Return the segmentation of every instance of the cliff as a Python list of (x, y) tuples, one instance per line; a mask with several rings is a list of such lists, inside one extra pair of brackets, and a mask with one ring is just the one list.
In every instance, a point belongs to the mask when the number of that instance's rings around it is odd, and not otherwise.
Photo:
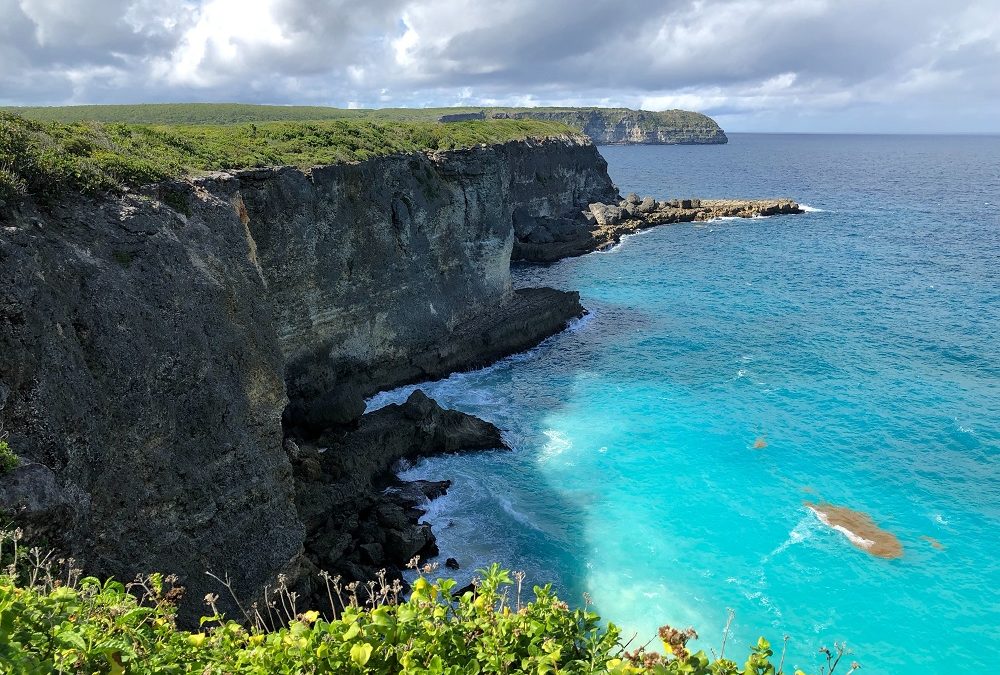
[[(542, 141), (520, 141), (447, 152), (398, 155), (338, 166), (252, 170), (161, 183), (137, 193), (66, 196), (43, 207), (30, 203), (0, 211), (0, 419), (22, 466), (0, 479), (0, 507), (34, 535), (78, 557), (89, 573), (127, 578), (148, 569), (177, 572), (189, 593), (184, 615), (193, 617), (205, 592), (220, 590), (203, 572), (229, 573), (241, 598), (254, 598), (277, 573), (306, 567), (302, 493), (292, 475), (318, 438), (328, 437), (339, 457), (372, 444), (336, 431), (357, 426), (364, 396), (382, 388), (473, 367), (533, 345), (582, 312), (577, 294), (546, 289), (512, 290), (509, 272), (515, 221), (543, 220), (616, 194), (597, 150), (583, 137), (566, 136)], [(422, 431), (398, 432), (400, 457), (435, 449), (438, 425), (460, 423), (418, 402), (400, 414)], [(368, 487), (353, 501), (340, 494), (337, 509), (376, 509), (388, 459), (350, 464), (370, 472), (353, 480)], [(335, 533), (352, 538), (339, 555), (324, 550), (323, 563), (353, 563), (373, 537), (371, 513)], [(309, 527), (323, 529), (312, 500)], [(342, 520), (358, 514), (330, 512), (325, 519)]]
[(536, 108), (489, 112), (488, 116), (494, 119), (509, 118), (559, 122), (581, 130), (598, 145), (643, 144), (724, 144), (729, 141), (724, 132), (712, 118), (697, 112), (674, 110), (656, 112), (621, 108)]

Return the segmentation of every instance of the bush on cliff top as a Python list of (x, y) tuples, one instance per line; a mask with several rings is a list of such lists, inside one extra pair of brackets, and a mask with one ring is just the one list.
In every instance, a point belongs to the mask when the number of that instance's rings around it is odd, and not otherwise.
[(89, 193), (119, 189), (214, 170), (227, 170), (282, 165), (309, 166), (357, 161), (384, 155), (429, 150), (444, 150), (533, 138), (549, 137), (571, 132), (570, 128), (557, 123), (516, 120), (479, 121), (450, 124), (356, 120), (339, 120), (308, 122), (275, 122), (229, 125), (155, 126), (118, 123), (60, 123), (29, 120), (12, 113), (0, 112), (0, 201), (9, 202), (31, 195), (42, 202), (68, 189)]
[[(512, 575), (495, 565), (481, 573), (475, 592), (455, 593), (455, 581), (417, 577), (409, 600), (399, 601), (400, 584), (349, 585), (343, 589), (336, 579), (322, 574), (336, 618), (327, 620), (316, 611), (298, 611), (296, 595), (281, 582), (271, 602), (244, 607), (245, 621), (239, 624), (217, 613), (217, 595), (205, 596), (210, 612), (197, 632), (179, 630), (175, 622), (176, 604), (183, 592), (172, 578), (154, 574), (128, 584), (83, 577), (72, 561), (53, 560), (36, 549), (18, 548), (21, 532), (0, 534), (0, 559), (15, 560), (0, 571), (0, 673), (433, 673), (593, 673), (685, 675), (780, 675), (783, 659), (775, 667), (770, 646), (763, 638), (753, 647), (742, 666), (726, 658), (711, 660), (702, 652), (691, 654), (685, 644), (695, 633), (662, 627), (659, 634), (666, 656), (640, 648), (627, 653), (613, 624), (603, 628), (597, 615), (585, 608), (571, 609), (546, 586), (533, 588), (533, 600), (522, 603), (522, 575)], [(842, 653), (828, 659), (827, 673), (833, 673)]]

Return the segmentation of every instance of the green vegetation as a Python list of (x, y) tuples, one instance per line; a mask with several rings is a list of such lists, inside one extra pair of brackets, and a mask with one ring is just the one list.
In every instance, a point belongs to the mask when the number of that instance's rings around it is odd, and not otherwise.
[(10, 202), (30, 195), (43, 203), (66, 189), (89, 193), (130, 187), (211, 171), (282, 165), (308, 166), (365, 160), (371, 157), (428, 150), (444, 150), (570, 133), (572, 129), (558, 123), (521, 120), (494, 120), (449, 124), (341, 119), (309, 122), (267, 122), (242, 124), (173, 126), (90, 122), (43, 122), (8, 113), (0, 113), (0, 202)]
[(562, 122), (581, 129), (592, 114), (614, 117), (637, 113), (643, 125), (657, 124), (680, 129), (714, 127), (714, 121), (699, 113), (680, 110), (671, 110), (659, 112), (635, 111), (624, 108), (562, 107), (513, 108), (509, 107), (480, 107), (349, 109), (315, 106), (283, 106), (240, 104), (183, 103), (173, 104), (100, 105), (51, 107), (9, 107), (0, 109), (39, 121), (64, 123), (87, 122), (175, 125), (212, 124), (238, 124), (273, 121), (363, 120), (371, 121), (435, 122), (441, 115), (484, 112), (488, 117), (495, 114), (526, 115), (534, 119), (547, 119)]
[(16, 454), (12, 451), (7, 442), (4, 438), (0, 437), (0, 476), (4, 476), (14, 470), (19, 465), (20, 461)]
[[(496, 565), (481, 571), (475, 591), (456, 593), (454, 580), (429, 580), (430, 566), (415, 580), (410, 598), (401, 601), (399, 582), (341, 586), (338, 579), (323, 575), (334, 618), (326, 619), (317, 611), (297, 611), (297, 597), (282, 581), (268, 602), (246, 606), (242, 623), (219, 614), (216, 594), (205, 597), (208, 613), (195, 633), (176, 627), (176, 605), (183, 592), (172, 578), (154, 574), (127, 584), (82, 576), (71, 561), (56, 560), (35, 548), (25, 552), (20, 531), (0, 533), (0, 555), (8, 563), (0, 574), (0, 673), (260, 673), (539, 673), (594, 673), (683, 675), (781, 675), (784, 658), (775, 666), (770, 645), (762, 638), (750, 651), (742, 666), (725, 658), (710, 659), (702, 652), (692, 653), (685, 647), (695, 632), (662, 627), (659, 635), (665, 654), (639, 648), (628, 652), (615, 625), (602, 628), (599, 617), (587, 608), (571, 609), (547, 587), (534, 587), (532, 600), (522, 603), (522, 575), (508, 573)], [(839, 647), (823, 669), (828, 675), (835, 670), (845, 650)]]

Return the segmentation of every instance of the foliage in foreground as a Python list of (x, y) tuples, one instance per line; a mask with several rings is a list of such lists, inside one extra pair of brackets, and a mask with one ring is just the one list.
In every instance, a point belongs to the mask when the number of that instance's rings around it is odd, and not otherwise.
[[(71, 561), (54, 561), (36, 549), (17, 548), (20, 532), (0, 535), (0, 553), (21, 563), (8, 565), (0, 576), (0, 673), (451, 673), (593, 673), (685, 675), (780, 675), (781, 664), (773, 665), (771, 647), (762, 637), (741, 666), (727, 659), (710, 660), (702, 651), (691, 655), (685, 645), (695, 632), (661, 628), (660, 635), (666, 656), (643, 649), (626, 652), (616, 626), (601, 627), (599, 617), (587, 608), (571, 609), (548, 587), (534, 587), (534, 600), (521, 604), (522, 575), (508, 573), (496, 565), (482, 571), (475, 592), (454, 593), (455, 581), (417, 577), (409, 600), (398, 602), (398, 585), (340, 586), (337, 580), (323, 574), (337, 618), (328, 621), (316, 611), (296, 612), (296, 596), (281, 584), (275, 598), (263, 608), (249, 607), (242, 625), (216, 612), (217, 595), (204, 599), (212, 611), (196, 633), (176, 628), (176, 603), (182, 592), (171, 579), (155, 574), (128, 584), (82, 577)], [(357, 595), (367, 590), (372, 601), (363, 606)]]
[(372, 157), (429, 150), (445, 150), (571, 133), (571, 128), (558, 123), (521, 120), (478, 121), (449, 124), (351, 119), (304, 122), (275, 122), (222, 125), (160, 126), (114, 123), (79, 122), (67, 124), (30, 120), (12, 113), (0, 112), (0, 202), (11, 202), (29, 195), (43, 202), (69, 189), (88, 193), (118, 189), (210, 171), (288, 165), (304, 167), (365, 160)]

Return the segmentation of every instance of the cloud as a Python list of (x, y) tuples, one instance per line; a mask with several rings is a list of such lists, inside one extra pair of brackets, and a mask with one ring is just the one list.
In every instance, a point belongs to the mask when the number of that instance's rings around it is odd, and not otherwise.
[(905, 118), (913, 130), (997, 130), (1000, 105), (1000, 16), (991, 0), (944, 3), (921, 0), (613, 0), (482, 3), (471, 0), (332, 0), (320, 3), (299, 0), (0, 0), (0, 104), (40, 104), (203, 100), (374, 106), (478, 104), (573, 104), (695, 108), (722, 117), (730, 128), (839, 128), (848, 122), (864, 130), (864, 120)]

